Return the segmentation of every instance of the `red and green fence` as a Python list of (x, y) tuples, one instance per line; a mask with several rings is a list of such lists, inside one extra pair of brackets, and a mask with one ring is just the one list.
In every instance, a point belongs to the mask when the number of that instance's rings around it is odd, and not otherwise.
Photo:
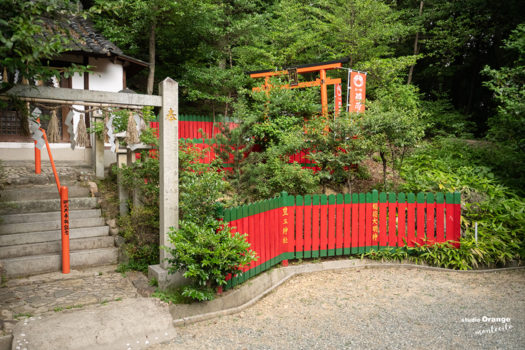
[[(218, 124), (225, 123), (231, 129), (235, 128), (239, 125), (232, 120), (227, 118), (222, 118), (214, 122), (213, 117), (206, 116), (186, 115), (180, 115), (179, 120), (179, 139), (189, 140), (193, 141), (194, 145), (203, 151), (204, 157), (200, 162), (205, 164), (215, 160), (216, 156), (214, 151), (215, 143), (214, 137), (221, 132)], [(296, 153), (289, 157), (289, 163), (297, 162), (304, 168), (308, 168), (315, 171), (319, 168), (314, 164), (316, 163), (308, 159), (308, 151), (303, 150)], [(158, 130), (159, 126), (159, 122), (150, 122), (150, 127), (156, 130), (155, 133), (158, 138), (159, 135)], [(225, 170), (230, 169), (227, 161), (223, 166)], [(156, 151), (151, 151), (150, 155), (154, 155)]]
[(380, 193), (374, 191), (370, 193), (353, 194), (290, 196), (285, 193), (276, 198), (225, 210), (224, 220), (234, 232), (246, 233), (248, 241), (258, 256), (258, 260), (243, 268), (243, 272), (230, 279), (226, 288), (230, 288), (260, 273), (281, 262), (286, 266), (289, 259), (317, 258), (358, 254), (386, 248), (403, 248), (449, 241), (459, 247), (461, 210), (459, 193), (407, 193)]

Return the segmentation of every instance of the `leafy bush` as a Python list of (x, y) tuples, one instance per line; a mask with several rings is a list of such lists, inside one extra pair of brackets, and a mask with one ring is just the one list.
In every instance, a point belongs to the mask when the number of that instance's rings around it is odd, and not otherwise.
[(473, 131), (475, 127), (474, 123), (467, 121), (468, 116), (459, 112), (448, 99), (442, 98), (431, 101), (427, 100), (421, 101), (421, 108), (424, 112), (422, 121), (425, 126), (425, 137), (446, 136), (468, 137), (472, 135), (468, 133), (469, 130)]
[(422, 245), (415, 248), (404, 247), (396, 248), (391, 247), (379, 250), (373, 250), (362, 255), (364, 257), (374, 260), (386, 261), (391, 260), (402, 262), (406, 262), (418, 264), (425, 263), (431, 266), (441, 267), (462, 270), (466, 270), (479, 267), (484, 264), (484, 256), (482, 248), (481, 249), (471, 240), (462, 240), (460, 247), (457, 248), (447, 242), (430, 245)]
[(247, 201), (255, 201), (264, 198), (271, 198), (284, 191), (293, 195), (316, 192), (319, 184), (318, 178), (311, 169), (304, 169), (297, 163), (288, 163), (288, 156), (279, 151), (276, 147), (272, 147), (264, 152), (258, 153), (255, 152), (250, 154), (244, 165), (239, 188), (241, 198)]
[[(465, 267), (490, 266), (501, 266), (525, 258), (525, 200), (510, 189), (500, 183), (492, 171), (492, 167), (480, 156), (479, 149), (463, 141), (443, 139), (430, 143), (423, 144), (406, 162), (402, 172), (405, 183), (401, 186), (402, 190), (415, 192), (424, 191), (460, 191), (462, 195), (462, 224), (463, 236), (460, 249), (438, 254), (438, 258), (433, 257), (429, 251), (425, 257), (434, 262), (444, 261), (439, 266), (450, 264), (459, 268), (462, 263)], [(478, 243), (474, 242), (474, 222), (478, 222)], [(448, 261), (442, 254), (450, 255)]]
[(228, 274), (235, 274), (240, 272), (240, 268), (257, 259), (255, 253), (249, 249), (250, 244), (246, 240), (245, 236), (238, 233), (233, 234), (216, 220), (211, 218), (201, 223), (183, 220), (179, 221), (179, 230), (173, 230), (168, 234), (173, 247), (165, 249), (172, 255), (168, 260), (170, 264), (169, 272), (183, 271), (184, 276), (192, 281), (192, 285), (184, 287), (182, 295), (199, 301), (212, 299), (214, 295), (213, 288), (217, 286), (222, 286), (226, 284), (226, 278)]
[(388, 162), (391, 168), (396, 170), (401, 167), (404, 159), (408, 152), (423, 136), (423, 125), (421, 122), (421, 111), (419, 107), (420, 102), (416, 89), (412, 86), (403, 84), (397, 81), (394, 81), (377, 91), (377, 99), (368, 103), (369, 108), (367, 111), (366, 118), (363, 119), (364, 137), (368, 139), (380, 156), (383, 164), (383, 186), (386, 190), (387, 185), (386, 176)]
[(353, 180), (359, 176), (358, 171), (359, 167), (352, 167), (361, 163), (370, 152), (372, 146), (367, 138), (363, 136), (363, 118), (356, 114), (343, 113), (336, 118), (332, 119), (327, 119), (319, 117), (311, 119), (305, 124), (306, 132), (304, 136), (306, 143), (311, 152), (307, 157), (314, 162), (319, 169), (317, 174), (323, 187), (323, 193), (326, 193), (326, 187), (329, 183), (333, 186), (336, 183), (344, 183), (348, 188), (348, 192), (352, 192), (351, 187)]

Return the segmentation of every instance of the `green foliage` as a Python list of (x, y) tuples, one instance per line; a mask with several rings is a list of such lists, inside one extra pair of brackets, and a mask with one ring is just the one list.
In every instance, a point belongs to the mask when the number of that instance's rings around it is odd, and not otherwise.
[[(65, 69), (59, 70), (50, 66), (48, 61), (66, 50), (68, 46), (74, 39), (66, 28), (72, 15), (83, 15), (76, 10), (74, 4), (67, 0), (36, 0), (32, 1), (4, 0), (0, 3), (0, 67), (5, 68), (9, 76), (9, 82), (4, 78), (0, 86), (0, 92), (9, 89), (14, 82), (15, 73), (19, 75), (19, 82), (23, 78), (45, 81), (54, 76), (59, 78), (61, 74), (67, 78), (75, 72), (82, 72), (86, 70), (84, 66), (73, 64)], [(56, 22), (55, 28), (50, 28), (46, 23), (46, 19)]]
[[(256, 92), (242, 98), (235, 106), (234, 119), (239, 121), (239, 126), (233, 130), (223, 129), (221, 135), (217, 135), (215, 151), (223, 163), (232, 162), (232, 171), (223, 173), (237, 191), (233, 197), (241, 202), (257, 200), (263, 198), (271, 198), (283, 191), (294, 194), (314, 193), (319, 182), (317, 177), (310, 169), (303, 169), (297, 164), (288, 164), (289, 156), (306, 147), (303, 135), (304, 121), (320, 110), (319, 105), (314, 102), (316, 98), (311, 90), (299, 90), (273, 89), (267, 94), (263, 92)], [(279, 85), (285, 83), (280, 80), (273, 79), (271, 85)]]
[(402, 84), (399, 82), (392, 82), (392, 83), (377, 91), (377, 99), (368, 103), (368, 108), (366, 115), (363, 119), (364, 135), (374, 147), (373, 150), (378, 152), (381, 158), (383, 165), (383, 185), (386, 190), (387, 185), (386, 180), (387, 165), (389, 162), (392, 169), (399, 169), (403, 162), (404, 158), (407, 153), (423, 136), (423, 126), (420, 119), (422, 113), (419, 106), (419, 98), (416, 90), (413, 86)]
[[(183, 295), (184, 292), (188, 289), (192, 290), (193, 288), (190, 286), (183, 286), (175, 289), (169, 289), (165, 291), (160, 290), (156, 290), (152, 295), (152, 297), (155, 297), (167, 303), (180, 304), (189, 304), (195, 301), (196, 299)], [(210, 299), (206, 299), (206, 293), (210, 293), (212, 295), (209, 297), (213, 299), (214, 291), (203, 289), (202, 293), (204, 298), (203, 300), (212, 300)]]
[(182, 153), (180, 153), (179, 166), (180, 170), (179, 179), (179, 200), (180, 218), (188, 221), (197, 222), (203, 222), (210, 218), (215, 218), (222, 207), (221, 201), (224, 201), (225, 194), (229, 188), (228, 182), (224, 181), (222, 173), (219, 170), (219, 163), (215, 162), (208, 164), (198, 162), (204, 157), (203, 151), (189, 142), (181, 144)]
[[(507, 187), (501, 184), (499, 178), (494, 174), (492, 166), (487, 160), (485, 150), (461, 141), (443, 139), (421, 146), (406, 162), (401, 174), (406, 181), (400, 188), (405, 191), (416, 192), (459, 191), (462, 195), (462, 228), (464, 237), (460, 242), (465, 245), (457, 252), (458, 256), (449, 257), (455, 261), (456, 266), (462, 260), (468, 268), (481, 265), (486, 266), (500, 266), (525, 257), (525, 200)], [(478, 245), (474, 243), (474, 222), (478, 222)], [(451, 251), (442, 254), (452, 255)]]
[(87, 133), (94, 133), (98, 136), (102, 135), (103, 132), (105, 127), (103, 121), (95, 121), (90, 128), (87, 128)]
[(489, 119), (489, 135), (495, 139), (500, 141), (504, 141), (513, 146), (521, 152), (525, 152), (525, 24), (520, 24), (505, 42), (505, 49), (515, 51), (517, 57), (512, 67), (502, 67), (499, 69), (491, 69), (487, 65), (483, 71), (483, 73), (492, 78), (484, 84), (494, 93), (494, 97), (498, 104), (497, 114)]
[(448, 136), (467, 137), (472, 136), (468, 130), (474, 130), (474, 124), (467, 120), (468, 116), (459, 112), (452, 104), (450, 101), (445, 98), (439, 98), (435, 100), (427, 100), (421, 101), (421, 110), (425, 112), (422, 115), (422, 122), (425, 127), (425, 137)]
[(473, 240), (462, 240), (460, 248), (458, 248), (447, 242), (430, 245), (423, 245), (412, 248), (407, 247), (393, 248), (390, 247), (378, 250), (371, 250), (361, 256), (374, 260), (389, 261), (395, 261), (419, 264), (423, 263), (432, 266), (455, 269), (456, 270), (467, 270), (487, 265), (486, 258), (482, 248), (478, 247)]
[(233, 234), (216, 220), (211, 218), (203, 222), (179, 221), (179, 230), (172, 230), (169, 234), (170, 241), (174, 246), (165, 248), (171, 256), (168, 260), (170, 272), (183, 271), (183, 276), (193, 281), (192, 286), (184, 290), (183, 295), (198, 300), (209, 300), (211, 296), (207, 290), (214, 287), (226, 285), (226, 275), (241, 272), (240, 268), (257, 259), (255, 252), (249, 249), (250, 244), (246, 240), (245, 236), (238, 233)]
[(304, 136), (307, 146), (310, 151), (308, 158), (314, 162), (319, 169), (317, 173), (324, 190), (329, 183), (346, 183), (350, 193), (352, 181), (358, 176), (358, 166), (365, 158), (370, 153), (371, 145), (368, 140), (363, 134), (362, 117), (356, 114), (351, 114), (343, 113), (336, 118), (330, 119), (326, 119), (321, 117), (313, 118), (306, 123), (306, 132)]
[(302, 166), (296, 163), (288, 163), (288, 156), (280, 151), (278, 147), (272, 147), (261, 153), (252, 152), (245, 162), (239, 190), (241, 199), (249, 202), (266, 198), (271, 198), (284, 191), (292, 195), (295, 195), (316, 192), (319, 182), (318, 177), (309, 169), (303, 169)]

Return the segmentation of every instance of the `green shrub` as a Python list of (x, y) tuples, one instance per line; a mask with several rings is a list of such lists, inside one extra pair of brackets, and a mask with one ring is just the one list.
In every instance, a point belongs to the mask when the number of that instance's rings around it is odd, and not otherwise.
[[(405, 163), (402, 173), (405, 183), (401, 185), (401, 190), (413, 192), (446, 192), (459, 191), (462, 195), (462, 226), (463, 236), (460, 249), (438, 246), (428, 251), (424, 257), (430, 262), (445, 266), (473, 268), (480, 266), (503, 266), (513, 261), (525, 259), (525, 200), (507, 187), (501, 184), (501, 180), (494, 174), (491, 160), (482, 157), (478, 146), (473, 146), (461, 140), (442, 139), (429, 143), (423, 144)], [(478, 222), (478, 243), (474, 242), (474, 225)]]
[(196, 300), (209, 300), (214, 297), (213, 289), (218, 286), (226, 285), (226, 278), (228, 274), (235, 274), (241, 272), (240, 268), (257, 259), (255, 253), (249, 249), (250, 245), (246, 240), (246, 236), (239, 233), (232, 234), (228, 228), (224, 227), (216, 220), (210, 219), (202, 223), (182, 220), (179, 223), (179, 230), (170, 231), (169, 238), (174, 247), (166, 248), (171, 257), (167, 259), (170, 264), (169, 272), (183, 271), (183, 276), (191, 280), (192, 285), (184, 287), (182, 295)]

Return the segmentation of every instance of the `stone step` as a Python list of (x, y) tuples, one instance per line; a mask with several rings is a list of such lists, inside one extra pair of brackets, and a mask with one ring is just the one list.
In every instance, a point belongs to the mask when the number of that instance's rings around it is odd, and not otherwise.
[[(0, 249), (0, 259), (4, 259), (11, 258), (45, 254), (60, 253), (62, 248), (62, 244), (60, 240), (54, 241), (39, 243), (24, 244), (20, 245), (5, 246)], [(105, 248), (114, 247), (114, 237), (110, 236), (96, 236), (98, 237), (93, 237), (74, 239), (70, 239), (70, 251)]]
[[(39, 231), (61, 230), (61, 223), (59, 219), (55, 220), (36, 222), (17, 223), (11, 224), (0, 224), (0, 235), (7, 234), (23, 233)], [(101, 216), (97, 218), (70, 218), (70, 228), (82, 228), (100, 226), (104, 226), (105, 222)]]
[[(60, 203), (59, 199), (44, 199), (42, 200), (0, 202), (0, 214), (19, 214), (39, 212), (45, 212), (60, 211)], [(71, 198), (69, 204), (70, 210), (81, 209), (94, 209), (98, 207), (97, 198), (91, 197), (88, 198), (84, 197), (79, 198)]]
[[(53, 230), (49, 231), (31, 232), (11, 234), (4, 234), (0, 235), (0, 247), (16, 245), (47, 242), (52, 241), (56, 241), (61, 239), (61, 230)], [(109, 232), (109, 226), (96, 226), (98, 227), (78, 228), (70, 229), (70, 239), (84, 238), (100, 236), (107, 236)]]
[[(55, 211), (53, 212), (36, 213), (20, 214), (8, 214), (0, 216), (0, 224), (12, 224), (21, 223), (40, 222), (60, 219), (60, 211)], [(97, 218), (101, 216), (101, 209), (86, 209), (84, 210), (70, 210), (70, 219), (72, 220), (82, 218)]]
[[(0, 194), (0, 201), (4, 202), (15, 201), (23, 201), (49, 199), (55, 199), (59, 198), (58, 190), (56, 185), (40, 185), (38, 186), (28, 186), (20, 187), (10, 186), (4, 189)], [(89, 190), (86, 186), (73, 185), (68, 187), (68, 192), (69, 198), (88, 197), (90, 196)], [(62, 184), (63, 187), (68, 185)]]
[[(22, 257), (3, 259), (1, 260), (7, 277), (19, 277), (57, 271), (61, 270), (61, 254), (46, 254), (44, 255), (26, 256)], [(117, 248), (114, 247), (110, 248), (105, 248), (84, 250), (70, 251), (70, 264), (71, 268), (84, 268), (92, 266), (108, 265), (117, 263)]]

